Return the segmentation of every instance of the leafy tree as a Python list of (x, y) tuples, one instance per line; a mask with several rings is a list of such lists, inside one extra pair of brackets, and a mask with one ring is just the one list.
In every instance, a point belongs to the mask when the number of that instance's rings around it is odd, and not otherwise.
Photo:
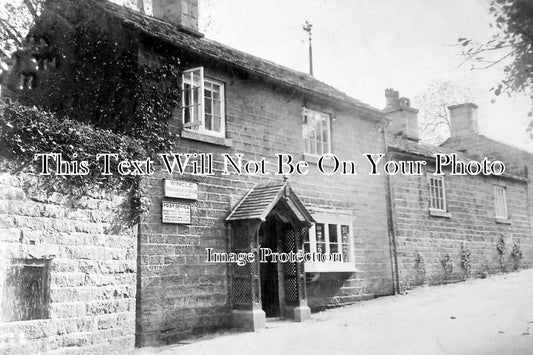
[(497, 30), (490, 40), (483, 42), (478, 42), (470, 38), (459, 38), (458, 42), (462, 46), (465, 57), (464, 63), (471, 62), (473, 69), (486, 69), (499, 64), (504, 64), (505, 78), (492, 89), (495, 95), (499, 95), (504, 92), (508, 94), (520, 92), (526, 93), (533, 101), (533, 0), (491, 0), (489, 10), (494, 20), (490, 25), (492, 27), (496, 26)]
[(414, 98), (415, 107), (419, 109), (419, 129), (421, 139), (423, 142), (437, 145), (441, 143), (449, 137), (449, 131), (450, 123), (448, 106), (458, 104), (477, 101), (479, 94), (475, 89), (457, 84), (450, 81), (432, 82), (425, 91)]
[(43, 0), (9, 0), (1, 3), (0, 8), (0, 61), (8, 65), (12, 65), (11, 56), (17, 49), (23, 46), (24, 38), (40, 12)]

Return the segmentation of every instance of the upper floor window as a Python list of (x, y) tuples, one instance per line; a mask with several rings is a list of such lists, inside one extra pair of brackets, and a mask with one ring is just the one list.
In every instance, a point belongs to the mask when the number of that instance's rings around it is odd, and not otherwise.
[(508, 219), (508, 214), (506, 200), (506, 188), (502, 186), (494, 186), (495, 206), (495, 218), (502, 219)]
[(303, 136), (305, 143), (305, 153), (313, 155), (320, 155), (332, 152), (331, 151), (330, 117), (328, 114), (327, 114), (303, 108)]
[(195, 132), (220, 137), (225, 137), (225, 116), (224, 93), (224, 83), (204, 77), (204, 72), (203, 67), (200, 67), (184, 71), (182, 75), (182, 109), (183, 129)]
[(329, 215), (312, 215), (316, 222), (310, 228), (308, 233), (304, 239), (304, 251), (307, 253), (315, 253), (321, 255), (327, 254), (329, 261), (323, 261), (305, 262), (305, 268), (306, 272), (332, 272), (355, 271), (353, 232), (352, 217), (345, 217)]
[(433, 175), (428, 175), (429, 189), (429, 206), (430, 210), (433, 210), (446, 212), (447, 209), (446, 204), (446, 194), (445, 189), (444, 176), (438, 175)]

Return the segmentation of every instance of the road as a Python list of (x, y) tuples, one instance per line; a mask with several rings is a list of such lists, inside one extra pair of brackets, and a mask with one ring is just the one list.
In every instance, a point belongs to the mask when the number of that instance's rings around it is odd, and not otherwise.
[(303, 323), (283, 322), (268, 323), (267, 329), (252, 333), (229, 332), (194, 340), (190, 344), (138, 349), (135, 355), (206, 354), (408, 354), (455, 354), (482, 355), (533, 354), (533, 269), (502, 275), (493, 275), (486, 279), (471, 280), (456, 284), (417, 288), (404, 295), (384, 297), (315, 314), (312, 320)]

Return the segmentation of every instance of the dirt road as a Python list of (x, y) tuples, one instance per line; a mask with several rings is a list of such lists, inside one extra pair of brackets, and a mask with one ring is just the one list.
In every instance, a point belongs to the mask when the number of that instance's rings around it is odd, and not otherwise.
[(405, 295), (385, 297), (342, 308), (330, 310), (313, 315), (313, 319), (304, 323), (278, 322), (268, 324), (266, 329), (253, 333), (227, 333), (210, 338), (194, 340), (193, 344), (140, 349), (136, 354), (156, 354), (160, 355), (181, 354), (391, 354), (468, 354), (499, 355), (516, 354), (533, 355), (533, 269), (508, 274), (492, 276), (486, 279), (472, 280), (457, 284), (418, 288)]

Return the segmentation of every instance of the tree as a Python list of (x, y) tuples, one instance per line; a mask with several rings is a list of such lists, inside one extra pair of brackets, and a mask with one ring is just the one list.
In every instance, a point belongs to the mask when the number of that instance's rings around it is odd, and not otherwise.
[[(0, 62), (3, 70), (10, 66), (14, 65), (16, 58), (12, 58), (13, 53), (25, 45), (24, 40), (29, 30), (40, 13), (45, 0), (8, 0), (0, 2)], [(146, 11), (151, 9), (152, 0), (110, 0), (113, 2), (146, 13)]]
[(432, 82), (425, 91), (414, 98), (415, 107), (419, 109), (419, 127), (421, 140), (426, 143), (438, 145), (450, 136), (449, 130), (450, 124), (448, 106), (458, 104), (477, 101), (479, 94), (475, 89), (457, 84), (450, 81), (444, 81), (440, 82)]
[(11, 57), (15, 51), (23, 46), (24, 39), (29, 29), (34, 22), (35, 18), (39, 15), (41, 6), (43, 2), (42, 0), (14, 0), (2, 2), (0, 6), (0, 61), (5, 65), (13, 65)]
[[(520, 92), (526, 93), (533, 101), (533, 0), (491, 0), (489, 10), (493, 17), (497, 31), (490, 40), (481, 43), (469, 38), (459, 38), (458, 42), (462, 46), (465, 57), (464, 63), (471, 62), (473, 69), (486, 69), (501, 63), (504, 67), (505, 78), (492, 89), (495, 95), (500, 95), (503, 91), (508, 94)], [(491, 23), (491, 27), (495, 26)]]

